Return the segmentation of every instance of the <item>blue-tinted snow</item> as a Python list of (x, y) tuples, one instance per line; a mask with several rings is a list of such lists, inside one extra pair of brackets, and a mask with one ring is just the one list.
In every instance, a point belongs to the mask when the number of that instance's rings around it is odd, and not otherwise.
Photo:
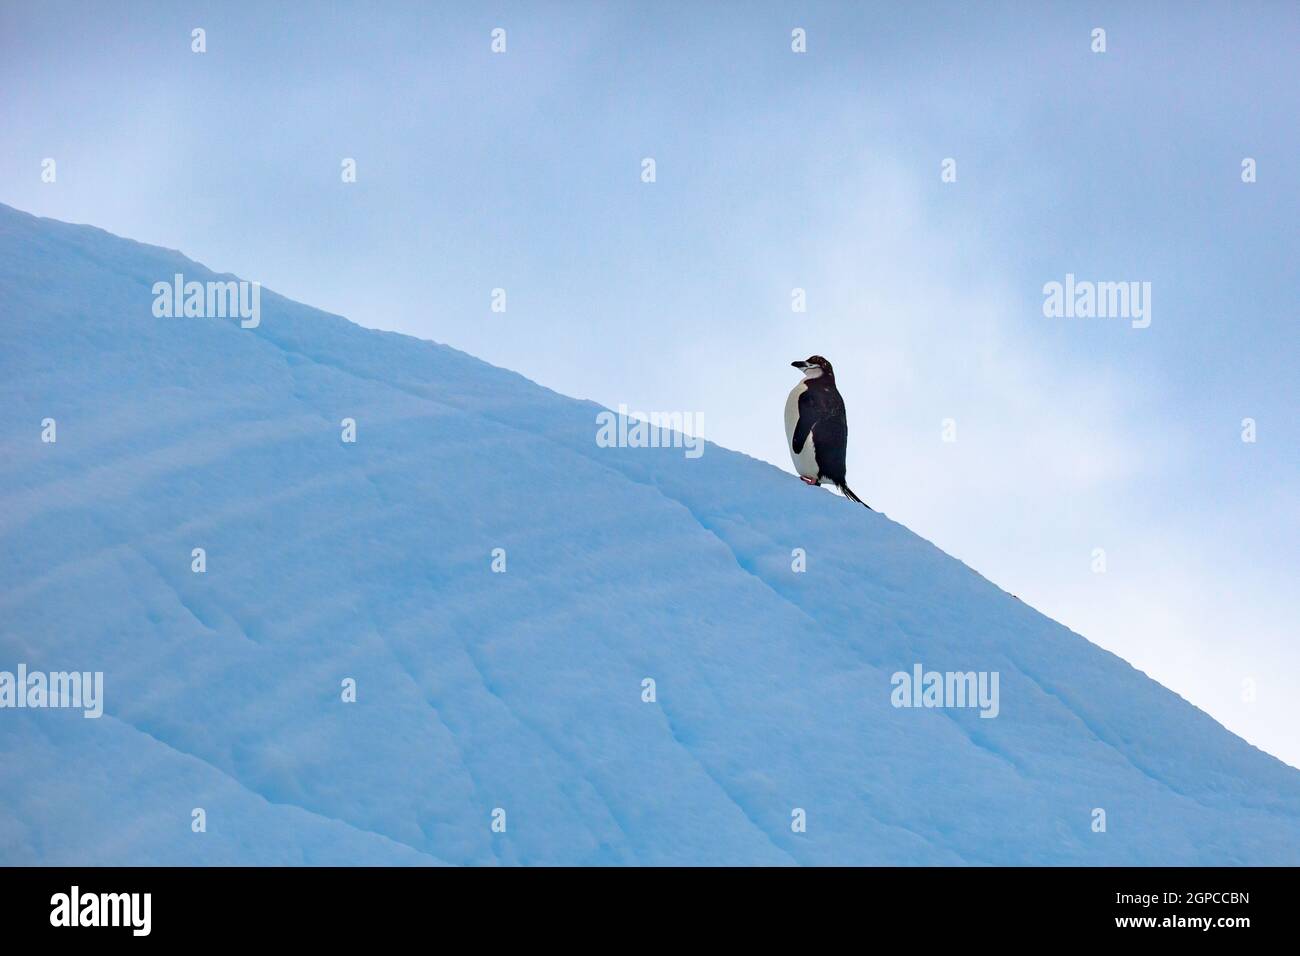
[[(1211, 864), (1300, 863), (1300, 774), (1235, 737), (1202, 712), (1118, 659), (1019, 602), (904, 528), (768, 465), (713, 445), (694, 461), (677, 449), (597, 448), (596, 405), (567, 398), (444, 346), (363, 328), (263, 291), (261, 326), (248, 330), (227, 319), (154, 319), (152, 283), (214, 276), (180, 254), (0, 208), (0, 669), (104, 670), (106, 716), (94, 721), (68, 710), (0, 710), (0, 863), (500, 863)], [(892, 708), (890, 675), (918, 663), (935, 670), (998, 671), (1001, 713)], [(206, 548), (208, 572), (190, 572), (192, 548)], [(491, 549), (507, 549), (507, 573), (491, 573)], [(342, 418), (357, 419), (357, 443), (340, 441)], [(791, 572), (791, 549), (807, 549), (807, 573)], [(39, 441), (45, 417), (57, 419), (57, 444)], [(357, 679), (357, 703), (341, 702), (340, 681)], [(641, 702), (642, 678), (657, 681), (657, 702)], [(807, 811), (807, 833), (791, 832), (792, 809)], [(191, 810), (206, 810), (207, 833), (191, 832)], [(1106, 810), (1106, 833), (1092, 832), (1093, 808)], [(496, 807), (506, 809), (506, 833), (490, 829)], [(781, 395), (766, 413), (780, 429)]]

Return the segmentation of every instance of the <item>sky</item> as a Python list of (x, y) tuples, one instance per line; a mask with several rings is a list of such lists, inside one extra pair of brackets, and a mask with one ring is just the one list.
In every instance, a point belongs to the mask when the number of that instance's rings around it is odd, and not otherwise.
[[(1300, 9), (1294, 3), (1174, 4), (212, 3), (0, 3), (0, 202), (170, 248), (361, 324), (445, 342), (567, 394), (613, 406), (701, 415), (705, 437), (788, 469), (781, 408), (798, 375), (788, 363), (818, 352), (833, 361), (850, 416), (849, 481), (860, 496), (1020, 598), (1159, 680), (1262, 749), (1300, 767), (1298, 401)], [(1044, 315), (1045, 283), (1085, 280), (1150, 283), (1150, 323)], [(806, 31), (806, 53), (791, 50), (794, 29)], [(492, 311), (493, 289), (505, 289), (505, 312)], [(193, 52), (193, 29), (205, 30), (206, 52)], [(806, 312), (792, 309), (792, 289), (804, 289)], [(343, 160), (355, 160), (356, 182), (343, 182)], [(1255, 420), (1255, 442), (1242, 441), (1244, 418)], [(491, 50), (495, 28), (505, 30), (505, 52)]]

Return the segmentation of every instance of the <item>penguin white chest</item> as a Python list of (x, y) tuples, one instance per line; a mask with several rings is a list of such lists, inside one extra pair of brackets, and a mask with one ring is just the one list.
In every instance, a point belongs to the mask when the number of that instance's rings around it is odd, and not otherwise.
[(796, 453), (793, 447), (793, 437), (799, 418), (799, 398), (807, 389), (806, 383), (802, 380), (790, 392), (786, 403), (784, 416), (787, 441), (786, 443), (796, 470), (799, 475), (816, 479), (820, 474), (814, 451), (814, 434), (810, 432), (800, 452)]

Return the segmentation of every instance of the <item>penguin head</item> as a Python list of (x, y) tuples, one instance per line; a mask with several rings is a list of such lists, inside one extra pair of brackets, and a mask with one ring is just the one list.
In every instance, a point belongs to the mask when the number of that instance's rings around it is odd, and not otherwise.
[(798, 360), (791, 363), (792, 367), (802, 370), (806, 380), (820, 377), (824, 375), (832, 379), (834, 374), (830, 361), (819, 355), (814, 355), (805, 360)]

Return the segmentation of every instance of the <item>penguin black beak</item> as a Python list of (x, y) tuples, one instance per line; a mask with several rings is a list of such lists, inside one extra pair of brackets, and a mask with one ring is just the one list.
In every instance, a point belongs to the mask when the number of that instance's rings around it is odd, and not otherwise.
[(806, 369), (809, 367), (807, 362), (803, 361), (795, 361), (789, 364), (793, 367), (802, 370)]

